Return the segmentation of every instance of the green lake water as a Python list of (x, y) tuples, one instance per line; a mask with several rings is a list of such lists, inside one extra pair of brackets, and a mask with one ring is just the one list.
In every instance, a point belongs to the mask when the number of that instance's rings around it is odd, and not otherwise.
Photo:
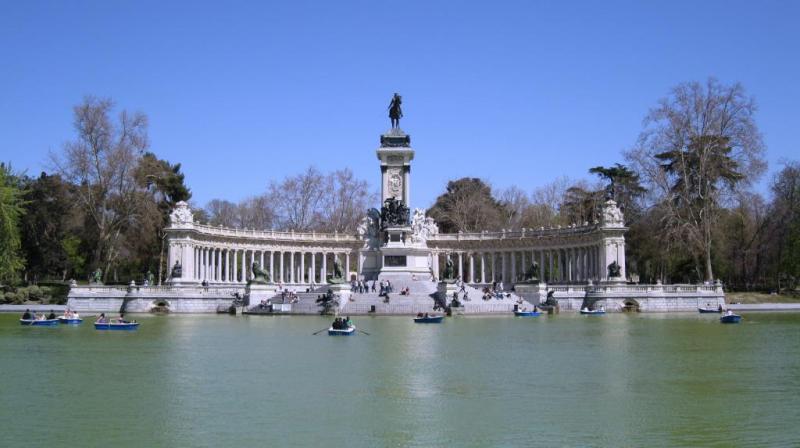
[(0, 315), (0, 446), (224, 447), (275, 446), (420, 447), (651, 446), (800, 446), (800, 314), (749, 314), (740, 325), (720, 325), (717, 315), (671, 314), (584, 316), (566, 314), (533, 318), (494, 317), (446, 319), (443, 325), (420, 325), (401, 317), (358, 317), (355, 324), (371, 334), (348, 337), (311, 336), (330, 322), (320, 317), (140, 316), (141, 328), (135, 332), (98, 332), (87, 319), (81, 327), (33, 328), (19, 326), (16, 315)]

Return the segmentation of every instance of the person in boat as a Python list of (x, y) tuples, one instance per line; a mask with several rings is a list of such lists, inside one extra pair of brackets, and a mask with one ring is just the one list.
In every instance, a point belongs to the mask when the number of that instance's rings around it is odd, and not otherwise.
[(722, 313), (723, 312), (723, 308), (721, 304), (718, 307), (718, 312)]
[(105, 313), (101, 313), (97, 321), (97, 323), (102, 323), (100, 324), (108, 323), (108, 321), (105, 315)]
[(50, 312), (48, 316), (47, 317), (48, 320), (56, 319), (56, 316), (53, 310), (50, 310)]
[(129, 322), (125, 320), (124, 315), (123, 313), (120, 313), (120, 315), (118, 319), (118, 323), (127, 323)]
[(23, 320), (31, 320), (32, 318), (32, 316), (29, 309), (26, 309), (22, 317)]
[(425, 313), (424, 316), (424, 318), (429, 318), (429, 314), (427, 313)]
[(416, 317), (418, 318), (422, 318), (423, 317), (423, 313), (421, 312), (419, 312)]
[(46, 320), (46, 317), (44, 313), (41, 313), (36, 315), (36, 320)]
[(345, 320), (345, 325), (347, 326), (344, 328), (351, 328), (353, 325), (352, 321), (348, 315)]

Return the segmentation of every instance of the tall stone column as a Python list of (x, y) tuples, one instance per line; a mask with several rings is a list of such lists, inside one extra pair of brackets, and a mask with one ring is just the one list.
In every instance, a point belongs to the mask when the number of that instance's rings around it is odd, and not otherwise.
[(516, 252), (511, 250), (510, 255), (510, 264), (511, 270), (510, 274), (509, 285), (515, 283), (517, 278), (516, 275)]
[(317, 276), (316, 265), (316, 254), (315, 252), (311, 252), (311, 263), (310, 282), (312, 282), (317, 283), (316, 276)]
[(470, 252), (469, 255), (469, 279), (471, 283), (475, 283), (474, 254), (475, 253)]
[(431, 254), (432, 260), (432, 268), (433, 274), (436, 280), (437, 281), (441, 281), (440, 274), (440, 261), (439, 254), (440, 253), (436, 252)]
[(491, 262), (491, 280), (493, 283), (497, 281), (496, 270), (496, 253), (494, 252), (490, 252)]
[(305, 277), (306, 273), (305, 268), (305, 255), (306, 255), (304, 251), (299, 252), (300, 258), (300, 277), (299, 282), (301, 283), (305, 283), (306, 281)]
[(289, 256), (289, 265), (290, 275), (289, 282), (294, 284), (296, 280), (295, 275), (295, 266), (294, 262), (295, 254), (294, 250), (291, 250), (288, 252)]
[(222, 249), (216, 248), (215, 251), (215, 280), (218, 284), (222, 279)]
[(246, 278), (246, 250), (241, 248), (238, 252), (240, 253), (240, 257), (238, 261), (238, 265), (239, 275), (238, 282), (245, 283), (247, 279)]
[(327, 253), (323, 251), (322, 255), (321, 264), (321, 276), (320, 283), (322, 284), (326, 284), (327, 282)]
[(262, 269), (266, 270), (265, 261), (264, 252), (262, 249), (259, 253), (260, 260), (259, 265), (261, 268)]
[(285, 278), (284, 275), (284, 262), (285, 252), (282, 250), (277, 252), (279, 259), (279, 283), (283, 283)]
[(480, 255), (481, 259), (480, 258), (481, 272), (481, 283), (485, 284), (486, 282), (486, 262), (485, 253), (481, 251)]
[(345, 272), (343, 273), (347, 282), (351, 281), (350, 280), (350, 253), (346, 251), (345, 256)]
[(463, 271), (463, 256), (462, 252), (458, 252), (458, 276), (461, 280), (462, 281), (464, 280)]

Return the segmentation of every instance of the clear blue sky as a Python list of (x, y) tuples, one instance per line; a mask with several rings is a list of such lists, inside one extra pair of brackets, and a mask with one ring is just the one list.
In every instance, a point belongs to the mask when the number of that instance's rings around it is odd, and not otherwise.
[(378, 189), (379, 173), (375, 152), (380, 134), (390, 126), (385, 111), (393, 91), (403, 94), (405, 118), (402, 122), (417, 152), (412, 179), (412, 207), (428, 207), (449, 179), (464, 176), (484, 177), (501, 189), (513, 183), (529, 191), (560, 176), (587, 177), (587, 168), (622, 161), (621, 151), (634, 145), (645, 113), (678, 82), (716, 77), (726, 83), (740, 81), (759, 103), (757, 119), (767, 144), (770, 169), (759, 187), (762, 191), (783, 158), (800, 158), (797, 134), (800, 112), (800, 1), (642, 1), (542, 2), (335, 1), (295, 2), (225, 2), (6, 1), (0, 9), (0, 158), (34, 175), (47, 166), (47, 153), (73, 137), (71, 108), (87, 94), (112, 97), (119, 106), (149, 115), (152, 150), (161, 157), (182, 164), (196, 201), (202, 204), (215, 197), (235, 201), (264, 190), (270, 180), (299, 172), (310, 163), (325, 171), (348, 166)]

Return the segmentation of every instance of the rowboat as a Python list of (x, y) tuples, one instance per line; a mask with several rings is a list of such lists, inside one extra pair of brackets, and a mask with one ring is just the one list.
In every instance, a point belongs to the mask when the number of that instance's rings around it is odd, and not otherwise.
[(426, 317), (416, 317), (413, 319), (415, 323), (441, 323), (443, 322), (444, 316), (428, 316)]
[(137, 322), (125, 322), (127, 323), (111, 322), (101, 323), (95, 322), (94, 325), (96, 330), (123, 330), (121, 331), (130, 330), (136, 330), (140, 324)]
[(24, 326), (57, 326), (60, 321), (57, 319), (43, 319), (45, 320), (37, 319), (20, 319), (20, 324)]
[(724, 315), (720, 317), (720, 322), (723, 323), (738, 323), (740, 322), (742, 318), (740, 315), (734, 314), (729, 312), (729, 313)]
[(74, 325), (78, 325), (82, 323), (83, 319), (79, 318), (68, 317), (62, 316), (60, 316), (56, 319), (62, 324)]
[(331, 336), (348, 336), (355, 335), (356, 333), (356, 326), (352, 326), (346, 329), (334, 329), (333, 327), (329, 327), (328, 331), (328, 335)]
[(722, 312), (723, 311), (719, 308), (710, 308), (698, 307), (699, 314), (700, 313), (714, 313), (718, 314)]
[(589, 315), (603, 315), (606, 313), (604, 309), (600, 309), (590, 310), (586, 308), (580, 310), (580, 314)]
[(514, 311), (514, 315), (520, 317), (534, 317), (539, 316), (543, 313), (536, 311)]

